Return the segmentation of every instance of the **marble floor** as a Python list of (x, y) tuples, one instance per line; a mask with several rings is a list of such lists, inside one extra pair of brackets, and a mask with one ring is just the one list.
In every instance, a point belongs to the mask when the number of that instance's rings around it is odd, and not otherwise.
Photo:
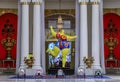
[(0, 75), (0, 82), (120, 82), (120, 75), (107, 75), (112, 79), (8, 79), (12, 76), (10, 75)]

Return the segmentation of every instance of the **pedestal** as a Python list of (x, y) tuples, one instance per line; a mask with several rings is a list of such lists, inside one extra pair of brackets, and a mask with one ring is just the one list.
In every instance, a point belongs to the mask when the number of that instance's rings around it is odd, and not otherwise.
[(49, 69), (48, 70), (48, 74), (52, 75), (56, 75), (59, 69), (62, 69), (65, 75), (74, 75), (74, 69), (66, 68), (51, 68)]
[(89, 69), (85, 69), (85, 75), (91, 76), (89, 75), (94, 75), (94, 70), (91, 68), (87, 68)]

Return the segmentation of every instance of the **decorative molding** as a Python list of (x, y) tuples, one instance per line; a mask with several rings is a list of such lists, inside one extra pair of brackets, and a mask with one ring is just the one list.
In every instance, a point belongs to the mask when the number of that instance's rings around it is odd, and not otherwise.
[(64, 10), (56, 10), (52, 9), (54, 10), (50, 9), (46, 9), (45, 12), (45, 16), (49, 16), (55, 14), (65, 14), (73, 16), (75, 16), (75, 10), (74, 9)]
[(120, 16), (120, 8), (104, 8), (103, 11), (104, 14), (110, 13), (114, 13)]
[(10, 13), (18, 15), (16, 14), (18, 14), (18, 10), (16, 9), (12, 9), (0, 8), (0, 16), (6, 13)]
[(99, 2), (92, 2), (92, 5), (99, 5), (101, 3)]
[(40, 2), (33, 2), (33, 5), (40, 5)]
[(80, 5), (87, 5), (87, 2), (80, 2)]

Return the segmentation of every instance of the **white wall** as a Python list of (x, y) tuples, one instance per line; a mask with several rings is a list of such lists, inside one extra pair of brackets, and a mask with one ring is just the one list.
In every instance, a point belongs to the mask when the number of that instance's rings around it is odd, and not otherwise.
[(120, 8), (120, 0), (104, 0), (103, 5), (104, 8)]
[[(61, 1), (61, 8), (60, 9), (75, 9), (75, 0), (73, 1), (69, 1), (63, 0), (65, 1)], [(55, 0), (57, 1), (46, 1), (45, 4), (45, 9), (59, 9), (59, 5), (60, 5), (59, 2), (59, 0)]]
[[(10, 8), (17, 9), (18, 7), (18, 0), (0, 0), (0, 8)], [(104, 8), (120, 8), (120, 0), (104, 0), (103, 4)], [(45, 0), (45, 9), (59, 9), (59, 0)], [(75, 9), (75, 0), (62, 0), (61, 3), (61, 9)]]
[[(0, 0), (0, 8), (12, 8), (17, 9), (18, 7), (18, 0)], [(45, 9), (59, 9), (59, 4), (60, 6), (59, 1), (59, 0), (52, 1), (48, 0), (50, 1), (47, 0), (45, 3)], [(75, 9), (75, 1), (68, 1), (64, 0), (66, 1), (61, 1), (61, 9)]]
[(8, 8), (17, 9), (18, 7), (18, 5), (17, 0), (0, 0), (0, 8)]

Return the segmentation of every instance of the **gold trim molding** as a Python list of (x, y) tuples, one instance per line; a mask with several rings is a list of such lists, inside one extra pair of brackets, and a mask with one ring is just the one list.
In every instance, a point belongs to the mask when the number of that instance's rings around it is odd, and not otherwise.
[(33, 5), (40, 5), (40, 2), (33, 2)]
[(83, 1), (85, 2), (80, 2), (80, 5), (87, 5), (87, 2)]
[(45, 16), (49, 16), (55, 14), (69, 14), (67, 15), (75, 16), (75, 10), (74, 9), (64, 10), (56, 10), (52, 9), (54, 10), (50, 9), (46, 9), (45, 12)]
[(12, 9), (0, 8), (0, 16), (6, 13), (10, 13), (18, 15), (16, 14), (18, 14), (18, 10), (16, 9)]
[(28, 2), (21, 2), (21, 5), (28, 5), (30, 3)]
[(92, 2), (92, 5), (99, 5), (99, 2)]
[(103, 11), (104, 14), (110, 13), (114, 13), (120, 16), (120, 8), (104, 8)]

